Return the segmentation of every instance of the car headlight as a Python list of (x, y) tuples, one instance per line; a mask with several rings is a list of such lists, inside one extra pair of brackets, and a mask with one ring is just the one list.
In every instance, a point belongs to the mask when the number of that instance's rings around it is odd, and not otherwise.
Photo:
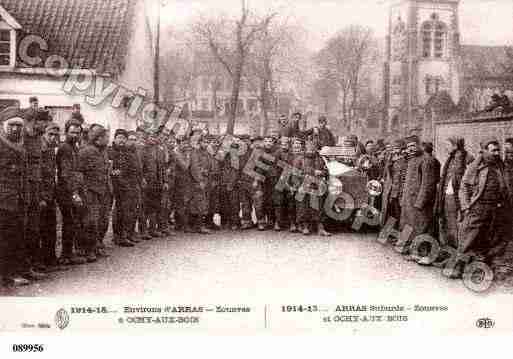
[(336, 196), (340, 195), (343, 191), (342, 186), (342, 182), (337, 178), (330, 178), (328, 188), (329, 193)]
[(382, 186), (380, 182), (376, 180), (372, 180), (368, 182), (366, 187), (369, 194), (369, 195), (373, 196), (377, 196), (381, 195), (382, 191)]

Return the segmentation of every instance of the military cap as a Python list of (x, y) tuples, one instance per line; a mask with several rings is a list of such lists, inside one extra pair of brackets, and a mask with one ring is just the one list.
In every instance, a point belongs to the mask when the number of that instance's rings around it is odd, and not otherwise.
[(407, 137), (406, 136), (405, 141), (407, 146), (413, 143), (417, 144), (418, 145), (420, 141), (417, 135), (412, 135)]
[(45, 131), (56, 130), (60, 131), (60, 128), (58, 124), (52, 121), (47, 123), (46, 123), (45, 127)]
[(480, 144), (482, 149), (486, 149), (487, 148), (489, 144), (495, 144), (499, 145), (499, 142), (497, 138), (493, 136), (488, 137), (484, 138), (483, 138)]
[(114, 135), (114, 137), (118, 137), (116, 136), (121, 135), (127, 138), (128, 138), (128, 132), (124, 129), (116, 129)]
[(9, 107), (0, 112), (0, 123), (8, 120), (14, 118), (18, 117), (24, 120), (26, 120), (26, 115), (22, 110), (17, 107)]

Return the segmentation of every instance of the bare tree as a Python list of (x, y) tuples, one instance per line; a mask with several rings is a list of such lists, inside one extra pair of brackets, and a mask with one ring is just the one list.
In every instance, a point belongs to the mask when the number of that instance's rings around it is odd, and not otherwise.
[(316, 55), (316, 61), (320, 69), (321, 74), (328, 80), (332, 80), (337, 83), (341, 99), (342, 112), (342, 119), (348, 126), (350, 131), (352, 122), (356, 115), (356, 111), (358, 104), (362, 77), (366, 76), (365, 70), (369, 68), (364, 65), (369, 62), (369, 56), (373, 57), (373, 34), (371, 29), (357, 25), (351, 25), (343, 29), (330, 39), (322, 50)]
[(241, 0), (241, 17), (234, 21), (226, 16), (207, 17), (203, 17), (193, 24), (193, 32), (196, 36), (198, 41), (207, 45), (213, 56), (224, 68), (232, 81), (232, 89), (230, 103), (229, 115), (226, 132), (233, 135), (241, 82), (248, 56), (256, 39), (261, 32), (266, 29), (273, 18), (277, 14), (273, 13), (260, 18), (253, 14), (248, 7), (245, 0)]
[(277, 103), (277, 90), (283, 83), (283, 79), (287, 78), (291, 79), (296, 74), (301, 63), (298, 58), (298, 55), (302, 50), (299, 45), (302, 37), (303, 30), (300, 26), (292, 24), (289, 17), (283, 18), (277, 16), (269, 22), (267, 27), (263, 28), (259, 38), (257, 39), (248, 63), (248, 78), (253, 82), (254, 86), (257, 90), (257, 97), (261, 105), (264, 122), (264, 134), (269, 130), (269, 111), (273, 105)]

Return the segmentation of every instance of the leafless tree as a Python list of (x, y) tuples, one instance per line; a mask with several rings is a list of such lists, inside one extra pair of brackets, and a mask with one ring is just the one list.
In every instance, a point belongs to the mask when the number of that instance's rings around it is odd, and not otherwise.
[(237, 104), (238, 104), (241, 81), (249, 55), (256, 39), (269, 25), (270, 21), (277, 15), (274, 13), (268, 14), (262, 17), (257, 16), (250, 11), (245, 0), (241, 0), (241, 13), (240, 18), (233, 20), (226, 16), (219, 16), (211, 17), (202, 16), (193, 25), (193, 31), (199, 43), (206, 44), (211, 52), (213, 57), (223, 66), (232, 81), (232, 87), (229, 114), (226, 133), (233, 134), (237, 112)]
[(291, 80), (296, 73), (299, 67), (298, 55), (303, 50), (300, 48), (301, 36), (304, 31), (299, 25), (293, 23), (291, 17), (285, 17), (275, 16), (261, 32), (252, 49), (251, 55), (248, 60), (247, 75), (248, 80), (256, 91), (256, 95), (261, 105), (264, 124), (264, 134), (269, 130), (269, 111), (277, 102), (277, 91), (283, 83), (285, 78)]
[(357, 116), (355, 112), (358, 106), (359, 96), (363, 77), (368, 76), (369, 67), (365, 65), (370, 63), (374, 60), (373, 31), (369, 28), (357, 25), (351, 25), (339, 31), (334, 37), (330, 38), (325, 46), (316, 56), (316, 61), (324, 78), (336, 82), (340, 93), (342, 120), (346, 123), (349, 130), (351, 129), (351, 121)]

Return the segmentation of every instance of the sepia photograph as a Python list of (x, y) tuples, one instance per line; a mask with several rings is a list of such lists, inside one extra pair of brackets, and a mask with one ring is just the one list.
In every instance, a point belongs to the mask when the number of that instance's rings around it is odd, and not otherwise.
[[(513, 324), (513, 1), (507, 0), (0, 0), (0, 332), (52, 333), (102, 330), (114, 333), (154, 331), (204, 333), (220, 330), (244, 333), (338, 332), (348, 334), (512, 332)], [(19, 345), (10, 351), (44, 351), (43, 347)]]

